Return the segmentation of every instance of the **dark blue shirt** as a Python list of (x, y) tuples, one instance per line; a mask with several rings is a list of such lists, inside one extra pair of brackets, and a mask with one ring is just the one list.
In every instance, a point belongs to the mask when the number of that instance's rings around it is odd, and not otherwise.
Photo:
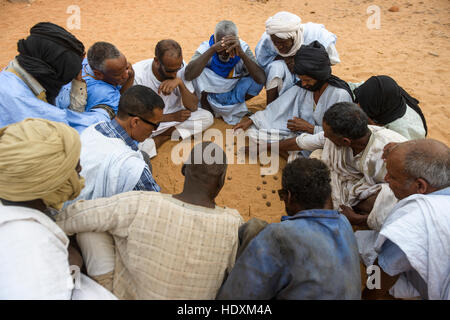
[(335, 210), (304, 210), (292, 216), (282, 218), (282, 222), (270, 224), (252, 240), (237, 261), (229, 276), (219, 292), (217, 299), (361, 299), (361, 279), (359, 257), (356, 240), (351, 226), (347, 219)]

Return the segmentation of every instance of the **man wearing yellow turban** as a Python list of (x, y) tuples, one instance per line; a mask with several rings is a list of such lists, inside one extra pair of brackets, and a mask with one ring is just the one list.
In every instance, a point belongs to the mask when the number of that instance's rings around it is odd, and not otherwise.
[[(65, 234), (54, 222), (51, 217), (67, 201), (77, 197), (84, 185), (84, 179), (79, 176), (80, 167), (79, 162), (81, 145), (79, 136), (76, 130), (64, 124), (42, 119), (27, 119), (0, 129), (0, 295), (0, 299), (71, 299), (76, 292), (70, 270), (75, 266), (69, 266), (69, 240)], [(85, 277), (80, 280), (90, 283)]]

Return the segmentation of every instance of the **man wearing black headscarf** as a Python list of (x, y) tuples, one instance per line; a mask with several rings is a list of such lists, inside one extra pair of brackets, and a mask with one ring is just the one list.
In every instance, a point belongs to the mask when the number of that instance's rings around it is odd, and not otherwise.
[(419, 101), (412, 97), (389, 76), (382, 75), (371, 77), (354, 91), (357, 102), (374, 124), (380, 125), (397, 132), (401, 134), (409, 140), (424, 138), (427, 133), (427, 127), (425, 118), (419, 106)]
[[(346, 90), (353, 99), (353, 95), (351, 90), (347, 83), (336, 76), (332, 75), (331, 66), (328, 54), (323, 46), (317, 41), (315, 41), (309, 45), (303, 45), (294, 57), (294, 71), (300, 79), (296, 85), (302, 88), (313, 92), (314, 96), (314, 103), (317, 104), (322, 94), (329, 85)], [(310, 133), (315, 133), (314, 128), (303, 119), (295, 118), (288, 122), (288, 128), (294, 131), (302, 131)]]
[(30, 35), (25, 39), (18, 40), (18, 50), (19, 54), (16, 58), (21, 67), (34, 77), (46, 90), (46, 98), (49, 103), (54, 104), (54, 101), (62, 86), (73, 80), (77, 76), (81, 69), (81, 63), (85, 54), (84, 49), (84, 45), (71, 34), (61, 27), (51, 23), (37, 23), (30, 31)]
[[(56, 107), (55, 99), (63, 86), (81, 75), (82, 61), (85, 54), (84, 45), (65, 29), (52, 23), (44, 22), (37, 24), (30, 29), (30, 35), (26, 38), (18, 41), (18, 54), (0, 74), (0, 127), (29, 118), (41, 118), (66, 123), (80, 131), (80, 127), (84, 128), (100, 121), (109, 120), (107, 113), (99, 112), (80, 113)], [(83, 103), (79, 111), (84, 111)]]
[[(322, 120), (324, 113), (334, 104), (338, 102), (353, 102), (352, 93), (347, 83), (331, 74), (331, 65), (326, 49), (317, 41), (308, 45), (302, 45), (294, 57), (294, 71), (301, 80), (297, 85), (289, 89), (267, 106), (265, 110), (257, 112), (248, 119), (235, 126), (235, 130), (240, 129), (247, 130), (247, 134), (251, 139), (260, 140), (258, 130), (264, 130), (273, 133), (277, 132), (280, 138), (268, 137), (267, 141), (271, 143), (280, 140), (292, 138), (303, 132), (314, 134), (323, 131)], [(250, 128), (251, 124), (255, 126)]]

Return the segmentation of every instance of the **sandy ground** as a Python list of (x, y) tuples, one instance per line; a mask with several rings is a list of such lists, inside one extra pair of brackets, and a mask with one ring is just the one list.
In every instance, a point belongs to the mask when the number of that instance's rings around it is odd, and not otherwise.
[[(285, 10), (298, 14), (304, 22), (314, 22), (321, 23), (338, 36), (337, 46), (342, 62), (333, 69), (333, 73), (346, 80), (356, 82), (365, 80), (372, 75), (383, 74), (390, 75), (412, 95), (418, 98), (428, 122), (430, 137), (449, 143), (450, 139), (448, 124), (450, 112), (447, 106), (450, 72), (450, 2), (445, 0), (419, 1), (384, 1), (329, 0), (315, 1), (279, 0), (260, 1), (242, 0), (216, 1), (186, 1), (138, 0), (127, 2), (117, 0), (103, 1), (86, 1), (64, 0), (55, 1), (37, 0), (30, 5), (22, 3), (15, 4), (0, 0), (0, 67), (5, 66), (16, 53), (17, 40), (27, 35), (30, 28), (39, 21), (50, 21), (66, 27), (70, 14), (66, 12), (69, 5), (78, 5), (80, 9), (81, 29), (71, 31), (88, 47), (96, 41), (108, 41), (114, 43), (132, 63), (154, 56), (154, 47), (161, 38), (173, 38), (181, 44), (185, 60), (189, 61), (199, 44), (210, 36), (216, 23), (222, 19), (231, 19), (237, 24), (240, 36), (254, 49), (264, 29), (265, 20), (278, 11)], [(218, 197), (218, 204), (238, 209), (244, 218), (258, 217), (270, 222), (278, 222), (284, 208), (273, 190), (279, 189), (281, 184), (281, 170), (277, 175), (261, 177), (259, 164), (235, 165), (229, 166), (225, 187)], [(176, 142), (166, 142), (153, 162), (155, 175), (164, 192), (175, 193), (182, 189), (183, 178), (180, 171), (180, 165), (173, 164), (169, 157)], [(366, 23), (370, 15), (365, 10), (374, 3), (380, 7), (380, 29), (368, 29)], [(265, 107), (265, 90), (259, 96), (249, 101), (249, 108), (254, 111)], [(232, 127), (217, 119), (213, 127), (223, 131)], [(388, 12), (389, 7), (397, 4), (400, 12)], [(284, 166), (285, 161), (280, 161), (280, 169)]]
[[(338, 36), (337, 47), (342, 61), (332, 72), (347, 81), (359, 82), (373, 75), (387, 74), (391, 76), (413, 96), (420, 100), (422, 109), (428, 121), (429, 136), (449, 144), (450, 137), (448, 124), (450, 113), (447, 103), (450, 98), (449, 86), (450, 70), (450, 0), (410, 1), (400, 0), (323, 0), (319, 1), (281, 0), (235, 0), (221, 1), (217, 0), (199, 1), (178, 0), (92, 1), (60, 0), (56, 1), (38, 0), (29, 5), (21, 3), (15, 4), (0, 0), (0, 69), (15, 56), (17, 40), (27, 35), (30, 28), (37, 22), (50, 21), (65, 27), (70, 14), (65, 12), (70, 5), (79, 5), (81, 12), (81, 30), (71, 30), (88, 47), (96, 41), (106, 41), (114, 43), (132, 63), (154, 56), (154, 47), (159, 39), (170, 38), (177, 40), (183, 48), (184, 59), (188, 61), (200, 43), (205, 40), (213, 33), (215, 24), (222, 19), (232, 19), (238, 26), (240, 36), (254, 49), (264, 29), (264, 21), (276, 12), (284, 10), (296, 13), (303, 21), (321, 23)], [(271, 192), (281, 187), (281, 170), (276, 175), (261, 177), (259, 164), (229, 165), (226, 183), (218, 198), (218, 204), (238, 209), (244, 218), (258, 217), (270, 222), (278, 222), (284, 210), (277, 194)], [(169, 142), (163, 145), (153, 163), (155, 175), (164, 192), (174, 193), (181, 191), (183, 182), (180, 166), (170, 162), (170, 153), (176, 142)], [(366, 11), (372, 4), (380, 7), (381, 29), (368, 29), (366, 23), (370, 15)], [(249, 108), (254, 111), (265, 107), (265, 90), (260, 95), (249, 102)], [(223, 131), (232, 127), (217, 119), (213, 127)], [(389, 8), (394, 5), (399, 6), (399, 12), (388, 12)], [(285, 166), (282, 160), (280, 168)]]

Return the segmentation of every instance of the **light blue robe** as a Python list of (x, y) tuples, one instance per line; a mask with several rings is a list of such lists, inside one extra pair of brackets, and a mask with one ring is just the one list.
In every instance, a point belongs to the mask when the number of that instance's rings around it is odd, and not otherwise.
[[(121, 86), (115, 86), (101, 80), (97, 80), (94, 78), (94, 74), (88, 63), (87, 59), (85, 58), (82, 64), (82, 76), (86, 83), (87, 87), (87, 101), (85, 110), (90, 111), (95, 106), (103, 104), (107, 105), (113, 109), (115, 113), (117, 113), (120, 96), (120, 92)], [(62, 88), (56, 99), (56, 103), (59, 108), (66, 109), (70, 104), (70, 98), (71, 82)]]
[(96, 123), (110, 119), (106, 111), (100, 109), (96, 109), (91, 112), (86, 112), (80, 113), (67, 109), (62, 109), (38, 99), (27, 85), (16, 75), (7, 71), (2, 71), (0, 74), (0, 127), (21, 121), (27, 118), (41, 118), (64, 123), (69, 125), (74, 128), (80, 133), (89, 126)]

